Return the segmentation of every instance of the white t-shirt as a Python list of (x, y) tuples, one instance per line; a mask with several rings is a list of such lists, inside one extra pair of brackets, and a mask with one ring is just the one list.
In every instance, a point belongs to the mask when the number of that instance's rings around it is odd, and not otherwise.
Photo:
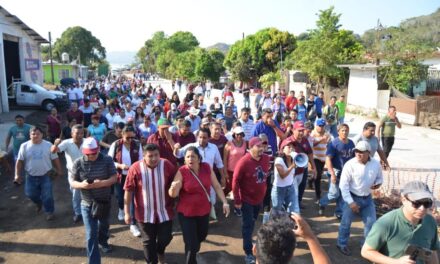
[(118, 116), (116, 114), (112, 115), (109, 113), (108, 112), (105, 116), (108, 122), (108, 127), (109, 129), (113, 129), (114, 119), (114, 117)]
[(43, 140), (38, 144), (33, 144), (31, 140), (30, 140), (23, 143), (20, 147), (18, 155), (18, 160), (24, 161), (24, 169), (26, 173), (32, 176), (44, 176), (48, 171), (52, 169), (52, 160), (57, 159), (58, 155), (55, 153), (51, 153), (50, 149), (52, 145), (49, 141)]
[[(292, 170), (287, 177), (283, 178), (281, 178), (279, 173), (276, 167), (274, 167), (274, 181), (273, 186), (280, 187), (284, 187), (289, 186), (296, 183), (295, 179), (294, 181), (295, 169), (292, 169)], [(283, 170), (287, 170), (287, 166), (286, 165), (281, 157), (277, 157), (274, 162), (275, 165), (280, 165), (285, 169)]]
[(80, 100), (84, 98), (83, 90), (79, 87), (76, 87), (74, 90), (78, 99), (80, 99)]
[(121, 122), (125, 124), (127, 123), (128, 117), (126, 116), (123, 118), (119, 115), (114, 114), (116, 115), (113, 118), (113, 123), (115, 124)]

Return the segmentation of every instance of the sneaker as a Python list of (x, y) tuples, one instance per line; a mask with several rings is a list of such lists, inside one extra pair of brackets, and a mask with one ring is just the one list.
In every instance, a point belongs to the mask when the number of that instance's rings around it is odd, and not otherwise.
[(138, 237), (142, 236), (141, 235), (141, 233), (139, 229), (136, 225), (130, 225), (130, 232), (131, 232), (133, 236)]
[(339, 220), (343, 219), (342, 218), (342, 215), (334, 214), (335, 217)]
[(351, 256), (351, 252), (347, 246), (344, 246), (336, 245), (338, 249), (342, 254), (347, 256)]
[(217, 218), (214, 206), (212, 205), (211, 207), (210, 216), (213, 220), (217, 220)]
[(124, 211), (123, 209), (119, 209), (118, 214), (118, 220), (120, 221), (124, 221), (125, 216)]
[(99, 248), (101, 249), (103, 253), (109, 253), (113, 250), (112, 249), (110, 245), (106, 243), (107, 244), (101, 245), (103, 244), (99, 244)]
[(52, 221), (54, 218), (54, 217), (53, 213), (48, 213), (46, 217), (47, 222), (48, 221)]
[(239, 217), (242, 217), (242, 213), (241, 209), (235, 208), (234, 206), (234, 214)]
[(325, 207), (323, 206), (319, 206), (318, 214), (321, 216), (325, 215), (324, 214)]
[(78, 222), (82, 221), (82, 215), (74, 215), (73, 220), (74, 223), (78, 223)]
[(256, 263), (256, 259), (255, 258), (252, 254), (249, 254), (245, 256), (245, 263), (248, 264), (254, 264)]

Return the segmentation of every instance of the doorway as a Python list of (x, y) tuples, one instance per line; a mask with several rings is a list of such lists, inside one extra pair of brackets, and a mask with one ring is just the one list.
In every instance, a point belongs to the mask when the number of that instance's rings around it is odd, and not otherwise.
[(12, 82), (13, 78), (16, 79), (20, 79), (21, 77), (20, 65), (19, 46), (18, 38), (17, 41), (11, 40), (10, 41), (11, 37), (8, 37), (4, 36), (3, 43), (4, 50), (5, 68), (5, 75), (7, 84), (7, 88)]

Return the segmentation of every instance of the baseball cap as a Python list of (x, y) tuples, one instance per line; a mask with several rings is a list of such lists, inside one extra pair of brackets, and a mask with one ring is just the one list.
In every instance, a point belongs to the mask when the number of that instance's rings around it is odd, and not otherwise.
[(317, 118), (316, 125), (319, 126), (323, 126), (327, 123), (326, 122), (323, 118), (319, 118), (318, 120)]
[(433, 200), (433, 196), (431, 191), (430, 191), (428, 186), (424, 183), (420, 181), (413, 181), (405, 184), (401, 191), (402, 194), (412, 201), (415, 201), (423, 199), (429, 199)]
[(237, 126), (233, 129), (233, 133), (235, 134), (239, 134), (244, 133), (244, 131), (242, 127), (238, 126)]
[(171, 126), (169, 121), (167, 120), (169, 119), (164, 118), (160, 118), (157, 123), (157, 124), (159, 128), (163, 128), (170, 127)]
[(284, 147), (289, 145), (293, 145), (293, 141), (289, 140), (284, 140), (281, 144), (279, 150), (282, 151)]
[(210, 123), (210, 119), (205, 117), (205, 119), (204, 117), (201, 121), (202, 125), (209, 124)]
[(367, 151), (370, 152), (371, 152), (371, 148), (369, 143), (365, 141), (361, 140), (363, 141), (360, 141), (356, 144), (355, 149), (356, 150), (363, 152)]
[(303, 130), (305, 129), (304, 124), (302, 121), (296, 121), (294, 124), (294, 129), (297, 130)]
[(260, 145), (264, 142), (258, 137), (254, 137), (250, 139), (249, 144), (249, 148), (253, 148), (251, 147), (258, 145)]
[(92, 137), (88, 137), (84, 139), (82, 145), (82, 153), (85, 155), (95, 154), (99, 152), (99, 146), (97, 140)]

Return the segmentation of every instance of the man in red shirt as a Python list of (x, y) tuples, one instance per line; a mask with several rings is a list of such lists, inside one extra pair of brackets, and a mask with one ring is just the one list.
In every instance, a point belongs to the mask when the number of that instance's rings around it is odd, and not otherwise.
[(75, 119), (76, 119), (78, 125), (79, 124), (83, 124), (84, 115), (82, 111), (78, 109), (78, 105), (76, 102), (72, 102), (71, 106), (71, 110), (70, 110), (66, 112), (67, 119), (70, 123), (70, 120)]
[(145, 259), (147, 263), (165, 263), (164, 251), (172, 239), (173, 199), (167, 194), (176, 172), (176, 168), (172, 163), (165, 159), (160, 158), (159, 147), (154, 144), (146, 144), (143, 149), (143, 159), (134, 163), (129, 169), (124, 188), (125, 192), (124, 201), (125, 221), (128, 225), (131, 221), (130, 209), (133, 196), (134, 198), (135, 216), (141, 235)]
[(285, 100), (285, 105), (288, 111), (291, 111), (295, 106), (298, 102), (297, 98), (295, 96), (295, 90), (294, 92), (293, 90), (289, 92), (289, 94)]
[(249, 152), (238, 161), (233, 176), (232, 186), (234, 197), (235, 208), (242, 210), (242, 225), (243, 247), (246, 255), (245, 259), (246, 263), (255, 263), (255, 258), (252, 252), (252, 234), (259, 211), (265, 195), (267, 186), (266, 181), (269, 172), (270, 164), (270, 157), (262, 152), (264, 152), (263, 141), (258, 137), (252, 137), (249, 142)]
[(160, 153), (160, 157), (169, 160), (173, 164), (177, 164), (177, 160), (173, 153), (173, 147), (176, 141), (176, 136), (168, 131), (168, 128), (171, 126), (167, 118), (160, 118), (157, 123), (158, 131), (148, 137), (147, 143), (154, 144), (158, 146)]
[[(311, 166), (311, 171), (313, 175), (312, 178), (315, 179), (316, 168), (313, 157), (313, 150), (307, 138), (304, 134), (305, 127), (303, 121), (296, 121), (293, 126), (294, 130), (292, 135), (284, 140), (283, 140), (282, 144), (285, 144), (285, 142), (293, 142), (294, 151), (297, 153), (305, 153), (308, 157), (308, 161)], [(300, 203), (300, 207), (302, 207), (301, 202), (302, 198), (305, 188), (305, 184), (304, 182), (308, 176), (307, 166), (303, 168), (295, 168), (295, 179), (299, 187), (299, 192), (298, 199)]]

